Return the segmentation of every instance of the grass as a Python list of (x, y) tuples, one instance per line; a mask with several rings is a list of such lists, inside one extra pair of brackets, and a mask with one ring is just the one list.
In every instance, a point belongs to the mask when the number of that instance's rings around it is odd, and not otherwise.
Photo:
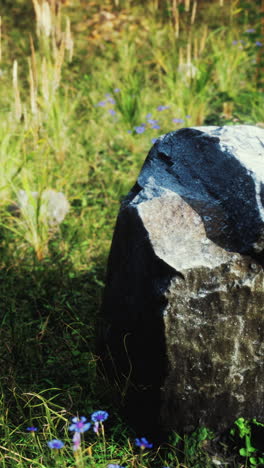
[[(105, 467), (110, 464), (132, 467), (174, 467), (203, 468), (216, 466), (251, 467), (251, 460), (240, 458), (235, 444), (232, 452), (225, 441), (219, 445), (208, 429), (189, 436), (172, 434), (170, 442), (153, 450), (136, 448), (132, 439), (140, 437), (124, 424), (118, 389), (107, 389), (105, 378), (98, 377), (95, 344), (107, 257), (120, 201), (132, 187), (152, 143), (159, 135), (186, 126), (244, 123), (264, 125), (263, 94), (259, 71), (263, 40), (258, 12), (245, 2), (232, 1), (192, 2), (184, 1), (175, 10), (175, 2), (117, 0), (109, 2), (74, 0), (61, 4), (58, 11), (54, 1), (47, 3), (6, 0), (1, 8), (0, 117), (0, 220), (0, 311), (0, 367), (0, 461), (2, 467)], [(80, 450), (72, 451), (72, 434), (68, 429), (72, 417), (90, 414), (101, 407), (111, 415), (98, 435), (91, 429), (83, 434)], [(70, 208), (63, 221), (50, 226), (43, 196), (47, 189), (60, 192), (67, 198)], [(50, 449), (46, 443), (54, 438), (64, 440), (63, 449)], [(18, 200), (22, 190), (28, 201), (25, 206)], [(26, 428), (33, 425), (38, 426), (38, 432), (28, 432)]]

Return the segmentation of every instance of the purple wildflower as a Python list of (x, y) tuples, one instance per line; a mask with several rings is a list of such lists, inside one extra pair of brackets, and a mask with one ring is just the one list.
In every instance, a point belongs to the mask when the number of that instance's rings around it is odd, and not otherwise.
[(263, 44), (259, 41), (256, 41), (255, 44), (256, 46), (261, 47), (262, 47)]
[(78, 450), (80, 448), (81, 442), (81, 437), (80, 432), (75, 432), (73, 436), (73, 440), (72, 438), (73, 443), (73, 447), (72, 447), (74, 451)]
[(108, 463), (107, 468), (125, 468), (117, 464), (109, 464)]
[(151, 119), (147, 119), (147, 122), (151, 125), (153, 125), (158, 124), (158, 120)]
[(37, 431), (39, 429), (37, 427), (31, 426), (26, 428), (27, 431), (32, 433)]
[(146, 438), (144, 437), (140, 438), (136, 438), (135, 441), (135, 445), (139, 447), (140, 447), (141, 450), (144, 450), (146, 448), (152, 448), (153, 446), (153, 444), (148, 442)]
[(98, 423), (105, 421), (109, 416), (108, 412), (100, 410), (93, 413), (92, 412), (91, 418), (93, 422), (100, 422)]
[(109, 464), (108, 463), (107, 468), (125, 468), (117, 464)]
[(112, 116), (116, 115), (116, 111), (113, 109), (109, 109), (108, 111), (110, 115), (114, 115)]
[(157, 107), (158, 112), (159, 111), (162, 111), (168, 109), (169, 109), (170, 106), (167, 106), (161, 105)]
[(174, 118), (173, 120), (172, 118), (172, 122), (179, 124), (184, 122), (184, 120), (180, 118)]
[(137, 134), (142, 134), (145, 130), (145, 129), (144, 125), (140, 125), (142, 126), (138, 126), (134, 127), (135, 130)]
[(47, 444), (50, 449), (62, 449), (60, 448), (64, 447), (64, 443), (62, 441), (55, 439), (52, 440), (47, 443)]
[(108, 97), (107, 100), (108, 102), (114, 105), (116, 102), (114, 98), (110, 97)]
[(87, 419), (88, 418), (81, 416), (83, 417), (77, 418), (79, 417), (74, 417), (72, 420), (73, 424), (70, 425), (69, 430), (77, 432), (82, 433), (90, 429), (91, 423), (86, 423)]
[(106, 101), (101, 101), (97, 103), (96, 106), (100, 107), (104, 107), (107, 103)]

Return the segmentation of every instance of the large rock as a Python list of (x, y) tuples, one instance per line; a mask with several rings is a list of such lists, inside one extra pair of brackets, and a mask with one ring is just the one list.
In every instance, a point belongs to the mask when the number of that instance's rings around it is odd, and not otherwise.
[(110, 253), (105, 293), (103, 303), (105, 360), (108, 371), (119, 383), (124, 395), (130, 422), (145, 435), (150, 435), (158, 428), (191, 431), (200, 423), (220, 432), (226, 429), (238, 417), (264, 419), (264, 273), (264, 130), (251, 126), (183, 128), (159, 138), (151, 150), (134, 187), (123, 202), (119, 213)]

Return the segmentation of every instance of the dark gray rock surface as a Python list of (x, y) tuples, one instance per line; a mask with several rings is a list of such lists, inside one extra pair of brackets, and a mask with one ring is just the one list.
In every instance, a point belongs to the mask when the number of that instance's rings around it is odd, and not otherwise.
[(191, 431), (200, 423), (219, 431), (225, 430), (238, 416), (264, 418), (264, 272), (264, 130), (253, 126), (186, 128), (160, 137), (150, 151), (135, 185), (122, 204), (115, 229), (109, 260), (107, 278), (102, 310), (105, 323), (103, 339), (104, 359), (110, 376), (118, 381), (125, 395), (125, 404), (130, 422), (145, 435), (151, 435), (158, 428)]

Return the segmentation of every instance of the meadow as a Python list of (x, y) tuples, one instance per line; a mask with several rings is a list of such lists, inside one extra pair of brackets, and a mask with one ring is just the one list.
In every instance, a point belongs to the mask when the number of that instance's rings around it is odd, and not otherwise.
[[(161, 447), (152, 447), (152, 442), (144, 439), (145, 434), (135, 434), (122, 418), (122, 389), (109, 383), (106, 376), (98, 372), (98, 357), (96, 353), (96, 332), (101, 321), (100, 308), (109, 249), (120, 202), (134, 183), (150, 148), (158, 136), (183, 127), (199, 125), (230, 125), (241, 123), (264, 126), (263, 64), (264, 34), (264, 1), (220, 0), (150, 0), (146, 1), (120, 0), (76, 0), (43, 2), (39, 0), (2, 0), (0, 7), (0, 296), (0, 468), (18, 467), (135, 468), (168, 467), (172, 468), (253, 467), (264, 463), (262, 451), (254, 447), (248, 422), (242, 419), (234, 425), (233, 434), (237, 431), (238, 437), (220, 439), (207, 428), (199, 428), (191, 435), (171, 434), (168, 442)], [(63, 206), (52, 220), (49, 214), (49, 196), (58, 194)]]

